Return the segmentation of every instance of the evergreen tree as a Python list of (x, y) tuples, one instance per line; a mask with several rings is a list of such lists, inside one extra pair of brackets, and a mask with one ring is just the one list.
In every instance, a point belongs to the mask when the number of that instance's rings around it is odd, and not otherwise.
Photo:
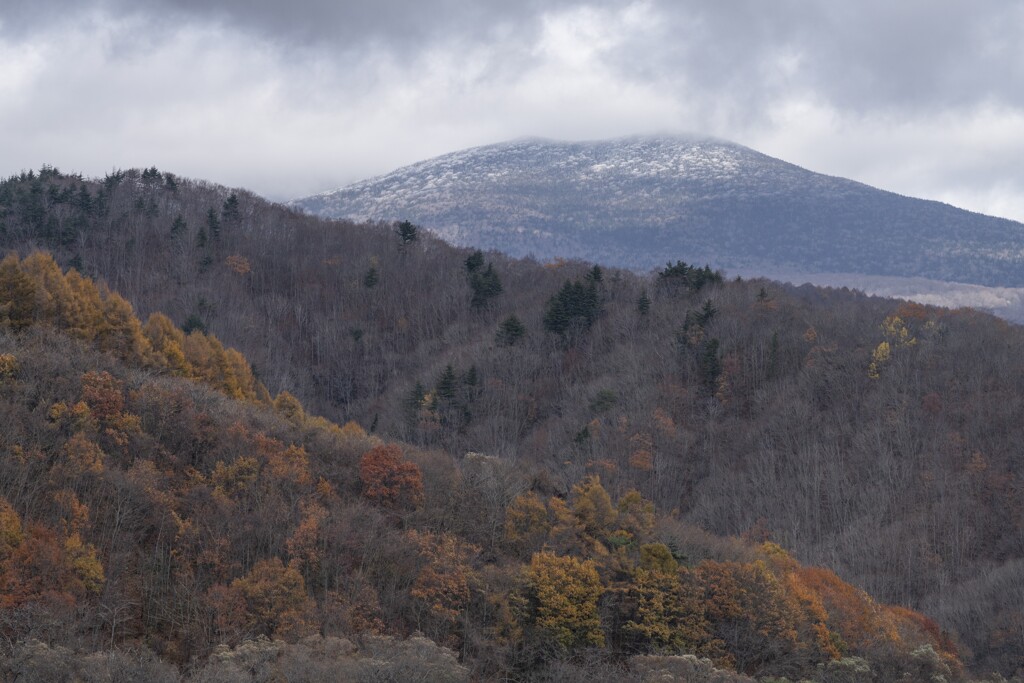
[(701, 269), (678, 260), (674, 265), (670, 263), (658, 274), (658, 283), (674, 289), (679, 288), (686, 289), (695, 293), (707, 285), (723, 283), (722, 273), (712, 270), (707, 264)]
[(207, 213), (207, 225), (211, 238), (216, 241), (219, 240), (221, 224), (215, 211), (211, 206)]
[(435, 393), (437, 400), (446, 403), (450, 403), (454, 401), (456, 397), (457, 387), (457, 381), (455, 372), (452, 365), (448, 364), (438, 381)]
[(239, 202), (236, 194), (232, 193), (225, 201), (223, 205), (221, 214), (223, 221), (228, 222), (237, 221), (240, 217)]
[(93, 210), (93, 200), (86, 186), (82, 185), (79, 189), (74, 201), (75, 208), (84, 215), (87, 216), (91, 214)]
[(651, 306), (651, 301), (646, 291), (647, 290), (642, 290), (641, 294), (637, 301), (637, 311), (641, 316), (645, 316), (649, 313)]
[(599, 302), (596, 287), (594, 282), (567, 281), (559, 292), (548, 301), (543, 321), (546, 330), (553, 333), (564, 334), (574, 325), (580, 325), (588, 329), (596, 319), (600, 311)]
[(202, 318), (196, 313), (193, 313), (188, 316), (181, 329), (187, 335), (197, 331), (205, 334), (207, 331), (206, 325)]
[(486, 306), (491, 299), (499, 295), (503, 290), (500, 280), (497, 274), (493, 269), (492, 264), (488, 263), (486, 269), (482, 272), (471, 272), (470, 277), (470, 285), (473, 292), (471, 300), (471, 305), (476, 308), (480, 308)]
[(500, 346), (512, 346), (525, 336), (526, 328), (516, 315), (510, 315), (500, 324), (495, 339), (496, 343)]
[(174, 221), (171, 225), (171, 238), (180, 238), (184, 232), (187, 225), (179, 213), (174, 219)]
[(700, 313), (701, 324), (704, 325), (711, 321), (716, 316), (717, 312), (710, 299), (705, 301)]
[(404, 403), (404, 407), (407, 421), (410, 426), (415, 427), (418, 421), (420, 409), (421, 409), (426, 390), (422, 383), (417, 381), (406, 397)]
[(482, 251), (476, 250), (467, 257), (465, 261), (465, 267), (468, 273), (472, 274), (479, 270), (484, 265), (484, 257)]
[(418, 236), (418, 230), (416, 226), (406, 219), (397, 224), (396, 231), (403, 246), (407, 246), (415, 242)]
[(713, 391), (722, 370), (721, 363), (719, 356), (719, 339), (711, 339), (706, 342), (699, 362), (699, 368), (701, 380), (705, 386)]
[(374, 288), (379, 282), (379, 276), (376, 267), (372, 266), (366, 271), (362, 281), (365, 288)]

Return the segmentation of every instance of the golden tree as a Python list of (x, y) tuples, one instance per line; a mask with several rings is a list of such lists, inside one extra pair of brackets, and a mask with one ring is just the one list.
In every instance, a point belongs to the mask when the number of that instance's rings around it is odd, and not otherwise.
[(598, 601), (604, 590), (593, 561), (581, 561), (571, 556), (560, 556), (547, 552), (533, 554), (530, 565), (525, 569), (525, 578), (528, 609), (527, 620), (539, 637), (549, 639), (564, 650), (582, 646), (603, 646), (605, 641), (598, 611)]

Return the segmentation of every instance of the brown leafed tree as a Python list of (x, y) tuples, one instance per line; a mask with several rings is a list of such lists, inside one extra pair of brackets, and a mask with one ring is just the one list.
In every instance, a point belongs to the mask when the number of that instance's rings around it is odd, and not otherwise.
[(417, 465), (404, 459), (401, 449), (396, 444), (378, 445), (365, 453), (360, 460), (360, 476), (364, 496), (370, 501), (387, 508), (413, 508), (422, 503), (424, 495), (422, 473)]

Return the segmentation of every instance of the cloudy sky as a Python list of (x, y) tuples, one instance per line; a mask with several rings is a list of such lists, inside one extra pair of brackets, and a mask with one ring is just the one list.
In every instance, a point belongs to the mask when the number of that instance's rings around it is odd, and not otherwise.
[(702, 133), (732, 140), (817, 171), (844, 176), (903, 193), (942, 200), (971, 209), (1024, 220), (1024, 0), (771, 0), (644, 0), (633, 2), (550, 0), (291, 0), (3, 0), (0, 17), (0, 175), (48, 164), (94, 177), (115, 168), (151, 166), (258, 192), (279, 201), (333, 188), (449, 151), (524, 136), (588, 139), (657, 132)]

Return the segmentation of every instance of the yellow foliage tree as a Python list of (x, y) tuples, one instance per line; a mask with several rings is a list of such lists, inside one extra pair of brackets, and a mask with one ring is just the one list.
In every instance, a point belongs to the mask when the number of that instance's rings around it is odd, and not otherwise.
[(275, 411), (290, 422), (300, 427), (305, 421), (305, 413), (302, 404), (297, 398), (287, 391), (281, 391), (275, 399), (273, 404)]
[(193, 370), (187, 361), (183, 349), (185, 342), (185, 335), (167, 316), (160, 313), (152, 313), (144, 326), (143, 331), (154, 352), (153, 356), (154, 364), (165, 369), (175, 376), (189, 377), (193, 375)]
[(706, 618), (697, 588), (690, 582), (681, 582), (676, 572), (641, 568), (636, 571), (633, 581), (626, 589), (626, 604), (631, 607), (621, 634), (629, 641), (632, 648), (650, 651), (666, 650), (674, 652), (683, 651), (706, 655), (715, 654), (709, 629), (710, 625)]
[(23, 260), (20, 266), (26, 277), (31, 279), (35, 293), (35, 305), (39, 319), (48, 321), (65, 328), (71, 328), (69, 321), (73, 319), (76, 309), (73, 295), (67, 283), (64, 273), (50, 254), (38, 251), (32, 253)]
[(95, 546), (84, 542), (76, 531), (66, 538), (64, 545), (68, 566), (86, 591), (97, 594), (102, 588), (105, 579), (103, 567), (98, 558)]
[(516, 497), (507, 507), (504, 529), (505, 541), (518, 552), (529, 552), (540, 548), (545, 541), (551, 529), (551, 524), (548, 518), (548, 512), (542, 499), (535, 493), (530, 491)]
[(108, 352), (125, 361), (139, 363), (149, 359), (152, 353), (151, 344), (143, 333), (141, 323), (135, 315), (130, 303), (118, 294), (110, 291), (104, 287), (102, 291), (103, 297), (102, 311), (103, 324), (96, 337), (96, 342), (99, 349)]
[(15, 330), (23, 329), (32, 323), (35, 312), (36, 288), (33, 282), (21, 269), (18, 258), (15, 254), (9, 254), (0, 263), (0, 323), (6, 325)]
[(617, 522), (620, 528), (628, 532), (638, 539), (644, 539), (650, 535), (653, 530), (655, 522), (655, 508), (653, 502), (644, 499), (638, 491), (631, 489), (621, 496), (617, 504), (618, 516)]
[(548, 639), (561, 648), (568, 649), (583, 646), (603, 646), (605, 641), (598, 611), (598, 601), (603, 591), (599, 575), (592, 561), (581, 561), (573, 557), (556, 555), (547, 551), (533, 554), (530, 565), (524, 570), (528, 608), (527, 621), (541, 638)]
[(68, 296), (67, 302), (58, 304), (62, 317), (53, 322), (65, 328), (73, 335), (92, 342), (103, 332), (105, 324), (102, 300), (99, 291), (91, 280), (80, 275), (77, 271), (71, 270), (64, 276), (67, 288), (61, 296)]
[(8, 381), (14, 379), (19, 367), (18, 359), (12, 354), (4, 353), (0, 355), (0, 381)]
[(571, 495), (571, 503), (573, 512), (586, 533), (596, 538), (605, 538), (613, 529), (612, 525), (617, 521), (618, 512), (612, 504), (610, 496), (600, 483), (600, 478), (596, 475), (592, 475), (573, 487)]
[(872, 359), (868, 369), (868, 376), (872, 379), (878, 379), (880, 376), (880, 368), (891, 359), (891, 345), (886, 341), (882, 341), (875, 349), (872, 354)]

